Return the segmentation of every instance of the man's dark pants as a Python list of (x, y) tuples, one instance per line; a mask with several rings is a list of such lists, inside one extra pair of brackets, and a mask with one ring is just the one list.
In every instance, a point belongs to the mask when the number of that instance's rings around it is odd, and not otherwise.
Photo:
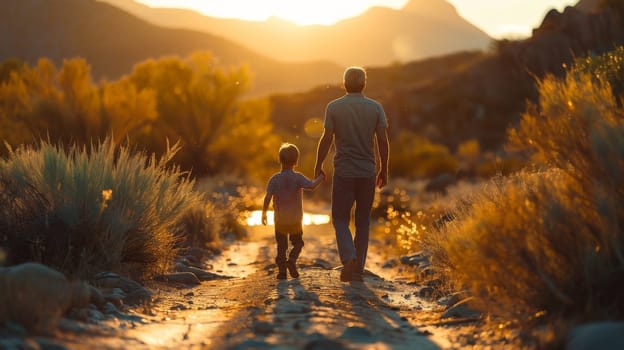
[[(342, 263), (345, 264), (352, 259), (356, 259), (358, 263), (359, 273), (362, 273), (365, 265), (369, 239), (370, 217), (375, 191), (376, 177), (364, 178), (347, 178), (334, 175), (333, 179), (332, 194), (332, 219), (335, 232), (339, 255)], [(354, 203), (355, 205), (355, 235), (353, 238), (349, 225), (351, 213)]]

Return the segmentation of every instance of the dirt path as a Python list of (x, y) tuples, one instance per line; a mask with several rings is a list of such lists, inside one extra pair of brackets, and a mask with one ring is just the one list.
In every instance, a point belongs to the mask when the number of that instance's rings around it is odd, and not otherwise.
[(136, 317), (106, 322), (106, 327), (86, 328), (82, 334), (66, 334), (64, 341), (70, 348), (85, 349), (271, 349), (430, 349), (450, 348), (440, 329), (423, 326), (428, 318), (434, 319), (438, 313), (431, 312), (435, 305), (418, 297), (420, 286), (382, 278), (381, 258), (374, 253), (382, 249), (373, 242), (369, 249), (370, 255), (367, 267), (373, 272), (366, 275), (364, 283), (340, 283), (339, 278), (338, 261), (334, 243), (333, 231), (329, 225), (306, 226), (304, 233), (305, 246), (300, 261), (300, 278), (281, 281), (275, 279), (273, 227), (252, 227), (248, 241), (236, 243), (221, 255), (208, 263), (212, 264), (213, 270), (234, 277), (230, 279), (205, 282), (196, 287), (178, 286), (154, 283), (147, 286), (155, 291), (155, 302), (148, 314), (138, 313)]

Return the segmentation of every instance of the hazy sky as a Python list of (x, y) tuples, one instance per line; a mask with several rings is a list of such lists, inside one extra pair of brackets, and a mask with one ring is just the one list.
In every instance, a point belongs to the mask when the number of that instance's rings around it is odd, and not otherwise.
[[(181, 7), (190, 8), (210, 16), (239, 18), (257, 20), (263, 20), (271, 16), (281, 17), (299, 24), (331, 24), (343, 18), (355, 16), (363, 12), (371, 6), (385, 6), (395, 8), (401, 8), (409, 0), (251, 0), (136, 0), (149, 6), (162, 7)], [(548, 10), (554, 8), (561, 10), (568, 5), (573, 5), (579, 0), (447, 0), (456, 7), (461, 15), (493, 37), (509, 37), (526, 36), (530, 34), (531, 30), (539, 24)]]

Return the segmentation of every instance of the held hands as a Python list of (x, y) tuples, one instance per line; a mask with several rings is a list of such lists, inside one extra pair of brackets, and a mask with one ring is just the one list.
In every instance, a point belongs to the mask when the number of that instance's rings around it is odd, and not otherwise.
[(322, 180), (323, 182), (326, 181), (327, 178), (325, 172), (321, 169), (317, 175), (316, 173), (316, 179), (319, 179), (317, 178), (322, 177)]
[(268, 224), (267, 215), (266, 211), (263, 211), (262, 214), (261, 220), (262, 224), (266, 226)]

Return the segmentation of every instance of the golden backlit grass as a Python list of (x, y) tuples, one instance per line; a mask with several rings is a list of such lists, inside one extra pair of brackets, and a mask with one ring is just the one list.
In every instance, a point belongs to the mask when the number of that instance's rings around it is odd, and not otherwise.
[(177, 239), (174, 232), (183, 214), (199, 203), (200, 196), (192, 190), (193, 182), (175, 166), (168, 165), (177, 148), (170, 148), (162, 158), (151, 157), (122, 146), (116, 147), (109, 137), (105, 141), (86, 147), (72, 147), (67, 150), (44, 141), (38, 146), (24, 146), (10, 151), (8, 158), (0, 160), (0, 173), (3, 183), (1, 194), (6, 203), (13, 203), (3, 207), (0, 217), (3, 241), (13, 262), (37, 260), (74, 275), (83, 275), (104, 270), (124, 271), (140, 277), (163, 271), (169, 267), (176, 252), (175, 246)]

